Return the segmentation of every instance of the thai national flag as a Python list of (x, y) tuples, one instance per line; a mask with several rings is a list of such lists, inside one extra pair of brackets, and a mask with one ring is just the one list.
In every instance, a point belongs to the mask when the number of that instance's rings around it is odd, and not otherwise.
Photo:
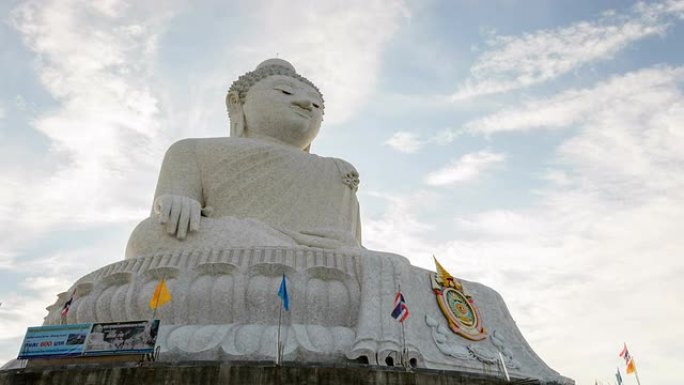
[(404, 295), (400, 292), (402, 291), (398, 291), (395, 297), (394, 308), (391, 314), (393, 318), (400, 322), (404, 322), (409, 315), (409, 311), (405, 303)]
[(66, 302), (63, 307), (63, 308), (60, 313), (62, 317), (66, 317), (67, 313), (68, 315), (69, 310), (74, 298), (75, 294), (75, 290), (74, 290), (71, 296)]
[(626, 346), (626, 342), (624, 345), (624, 347), (620, 354), (620, 357), (624, 358), (626, 363), (629, 363), (631, 357)]

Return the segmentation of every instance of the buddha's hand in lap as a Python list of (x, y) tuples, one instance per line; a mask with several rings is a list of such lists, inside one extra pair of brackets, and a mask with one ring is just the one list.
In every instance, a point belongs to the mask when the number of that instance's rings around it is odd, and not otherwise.
[(182, 241), (189, 232), (199, 231), (201, 214), (202, 210), (201, 205), (198, 201), (188, 197), (177, 195), (161, 195), (154, 200), (154, 212), (158, 215), (159, 223), (166, 226), (167, 233)]

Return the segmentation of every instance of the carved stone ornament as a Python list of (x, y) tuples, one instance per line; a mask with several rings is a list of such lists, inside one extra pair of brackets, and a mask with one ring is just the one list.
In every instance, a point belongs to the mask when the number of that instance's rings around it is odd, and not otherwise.
[(425, 315), (425, 323), (431, 328), (433, 341), (441, 353), (454, 358), (465, 360), (476, 360), (482, 363), (494, 365), (498, 363), (498, 352), (501, 352), (507, 368), (512, 369), (516, 369), (520, 366), (513, 358), (512, 354), (505, 344), (499, 333), (495, 331), (490, 339), (491, 344), (483, 342), (477, 343), (467, 343), (463, 340), (459, 340), (436, 320), (428, 315)]
[(482, 317), (472, 298), (466, 294), (462, 284), (458, 279), (452, 276), (437, 263), (437, 273), (431, 275), (431, 284), (439, 306), (442, 312), (447, 319), (450, 329), (455, 333), (470, 340), (476, 341), (484, 339), (488, 336), (482, 322)]

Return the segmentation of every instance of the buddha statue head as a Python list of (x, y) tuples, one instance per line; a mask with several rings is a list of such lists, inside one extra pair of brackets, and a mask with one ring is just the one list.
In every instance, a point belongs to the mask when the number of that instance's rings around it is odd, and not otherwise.
[(321, 126), (324, 106), (321, 93), (315, 85), (297, 73), (290, 63), (281, 59), (269, 59), (258, 65), (256, 69), (241, 76), (232, 84), (225, 99), (231, 124), (230, 136), (274, 140), (292, 146), (309, 153), (311, 143), (318, 133)]

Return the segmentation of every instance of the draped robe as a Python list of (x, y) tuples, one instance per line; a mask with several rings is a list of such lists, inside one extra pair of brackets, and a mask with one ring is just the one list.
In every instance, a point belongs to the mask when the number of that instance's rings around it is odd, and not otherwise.
[(361, 235), (358, 200), (355, 195), (358, 175), (352, 165), (340, 159), (322, 157), (304, 152), (290, 146), (261, 139), (239, 138), (184, 139), (171, 146), (164, 158), (154, 198), (166, 194), (184, 196), (198, 201), (203, 209), (199, 231), (189, 233), (186, 240), (179, 240), (166, 233), (166, 227), (159, 224), (155, 214), (139, 224), (130, 237), (126, 253), (127, 258), (173, 249), (198, 249), (255, 246), (307, 246), (323, 248), (361, 247)]

